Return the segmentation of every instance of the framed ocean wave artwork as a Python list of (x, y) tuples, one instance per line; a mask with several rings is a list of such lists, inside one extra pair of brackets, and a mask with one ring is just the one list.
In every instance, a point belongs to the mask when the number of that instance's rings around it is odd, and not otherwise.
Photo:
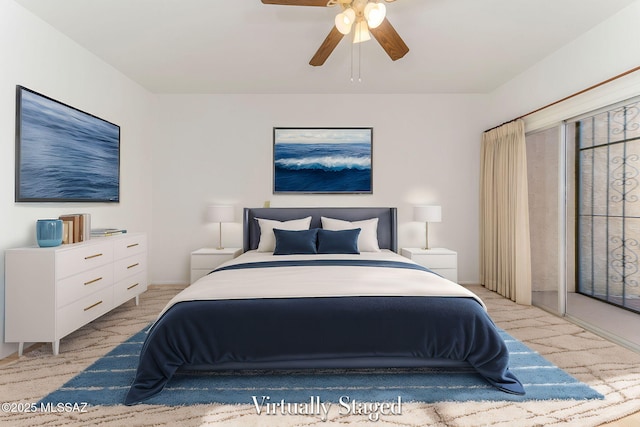
[(118, 203), (120, 194), (120, 126), (39, 93), (18, 85), (16, 91), (15, 202), (103, 202)]
[(373, 128), (288, 128), (274, 127), (273, 132), (273, 158), (274, 194), (283, 193), (345, 194), (372, 194), (372, 146)]

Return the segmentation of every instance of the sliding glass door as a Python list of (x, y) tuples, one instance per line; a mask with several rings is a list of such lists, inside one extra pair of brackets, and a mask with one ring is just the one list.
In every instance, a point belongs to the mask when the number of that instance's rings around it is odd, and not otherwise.
[(565, 218), (566, 194), (565, 175), (565, 148), (562, 126), (558, 125), (552, 128), (534, 132), (526, 135), (527, 157), (527, 168), (529, 195), (529, 216), (532, 272), (532, 303), (553, 313), (564, 314), (566, 266)]
[(637, 326), (640, 319), (640, 97), (571, 119), (554, 127), (531, 132), (526, 135), (531, 244), (532, 284), (532, 301), (534, 305), (563, 316), (616, 342), (640, 351), (640, 337)]
[(575, 146), (577, 154), (577, 180), (578, 188), (576, 208), (578, 213), (577, 220), (577, 292), (640, 313), (640, 271), (638, 262), (640, 257), (640, 101), (635, 100), (573, 120), (566, 125), (567, 141)]

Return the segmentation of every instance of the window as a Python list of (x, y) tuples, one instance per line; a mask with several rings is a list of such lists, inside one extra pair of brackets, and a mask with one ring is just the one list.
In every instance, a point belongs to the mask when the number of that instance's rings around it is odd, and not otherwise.
[(574, 140), (577, 152), (577, 181), (578, 185), (577, 206), (577, 292), (635, 311), (640, 311), (640, 100), (634, 100), (578, 119), (567, 124), (567, 142)]

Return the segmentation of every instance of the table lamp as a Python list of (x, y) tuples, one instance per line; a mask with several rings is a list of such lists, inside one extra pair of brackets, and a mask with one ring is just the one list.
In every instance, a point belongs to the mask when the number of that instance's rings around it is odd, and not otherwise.
[(428, 226), (429, 222), (441, 222), (442, 219), (441, 214), (441, 206), (414, 206), (414, 221), (425, 222), (425, 246), (423, 249), (427, 250), (431, 248), (429, 246), (428, 235)]
[(234, 222), (234, 206), (210, 206), (207, 208), (206, 217), (208, 222), (215, 222), (219, 223), (219, 243), (216, 249), (220, 250), (225, 248), (222, 247), (222, 222)]

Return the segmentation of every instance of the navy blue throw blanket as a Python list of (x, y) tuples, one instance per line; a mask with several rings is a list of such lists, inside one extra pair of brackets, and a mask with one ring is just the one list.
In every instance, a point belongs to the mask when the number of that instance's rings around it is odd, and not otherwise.
[[(287, 369), (334, 367), (370, 367), (415, 366), (431, 360), (467, 362), (493, 386), (508, 393), (524, 394), (523, 385), (509, 370), (509, 353), (494, 324), (480, 304), (472, 298), (399, 296), (395, 297), (348, 297), (280, 298), (193, 301), (176, 303), (158, 320), (149, 333), (143, 346), (135, 379), (125, 400), (126, 405), (139, 403), (159, 393), (177, 370), (282, 368)], [(348, 361), (362, 361), (355, 365)], [(331, 364), (337, 360), (344, 364)]]
[(317, 260), (290, 260), (254, 262), (238, 264), (234, 264), (218, 268), (209, 274), (218, 271), (255, 268), (285, 267), (300, 266), (349, 266), (374, 267), (397, 268), (411, 269), (424, 271), (437, 274), (422, 265), (407, 262), (380, 260), (354, 259), (319, 259)]

